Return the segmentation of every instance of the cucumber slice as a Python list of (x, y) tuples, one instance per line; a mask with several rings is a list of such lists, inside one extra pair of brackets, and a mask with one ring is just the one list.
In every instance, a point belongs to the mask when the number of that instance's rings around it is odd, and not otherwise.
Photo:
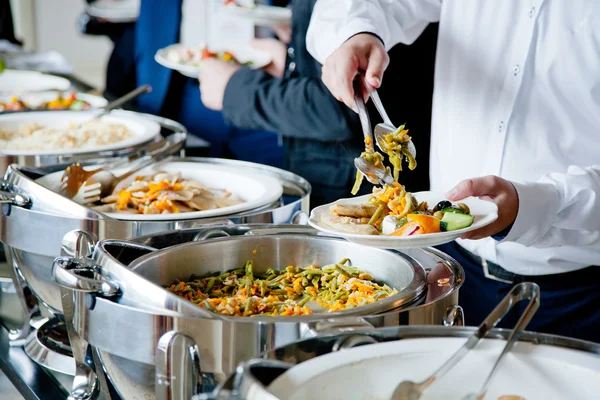
[(474, 221), (474, 216), (470, 215), (459, 212), (446, 212), (443, 217), (440, 223), (440, 229), (443, 231), (452, 231), (461, 229), (466, 228), (472, 225)]
[(464, 211), (456, 206), (451, 206), (453, 207), (448, 207), (441, 210), (444, 213), (459, 213), (464, 214)]

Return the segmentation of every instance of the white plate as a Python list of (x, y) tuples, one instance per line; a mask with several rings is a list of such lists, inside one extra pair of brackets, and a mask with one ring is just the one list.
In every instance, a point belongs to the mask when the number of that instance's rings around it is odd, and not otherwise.
[[(385, 249), (400, 249), (435, 246), (453, 241), (467, 232), (484, 227), (497, 220), (497, 205), (492, 202), (470, 197), (460, 201), (466, 204), (474, 217), (474, 222), (470, 227), (454, 231), (433, 233), (411, 236), (404, 236), (368, 235), (350, 234), (338, 231), (321, 222), (321, 214), (330, 213), (329, 209), (332, 204), (365, 204), (370, 195), (366, 195), (358, 197), (339, 200), (333, 203), (317, 207), (312, 210), (309, 220), (309, 224), (316, 229), (323, 232), (344, 238), (352, 242)], [(420, 202), (424, 201), (433, 206), (445, 198), (442, 192), (418, 192), (413, 194)]]
[(65, 78), (33, 71), (12, 70), (8, 69), (0, 74), (0, 95), (19, 95), (31, 92), (39, 92), (51, 90), (57, 90), (66, 91), (71, 87), (71, 83)]
[[(250, 46), (241, 46), (235, 49), (212, 48), (211, 51), (215, 52), (222, 51), (230, 51), (241, 63), (252, 62), (251, 69), (259, 69), (268, 65), (271, 61), (270, 55), (266, 52), (254, 48)], [(189, 47), (179, 44), (175, 44), (162, 49), (159, 49), (155, 55), (155, 61), (163, 66), (180, 72), (182, 75), (193, 78), (198, 78), (201, 66), (194, 66), (186, 65), (170, 60), (167, 53), (173, 49)], [(204, 44), (200, 44), (193, 47), (202, 47)]]
[[(58, 98), (58, 93), (55, 91), (45, 91), (47, 92), (31, 93), (27, 93), (18, 97), (30, 107), (37, 107), (43, 103), (52, 101)], [(107, 105), (108, 101), (104, 97), (83, 93), (75, 93), (77, 99), (82, 100), (90, 104), (92, 108), (101, 108)], [(0, 96), (0, 102), (8, 103), (13, 96), (8, 95), (6, 96)], [(73, 92), (69, 91), (64, 91), (60, 93), (62, 97), (70, 97)]]
[[(104, 213), (109, 217), (121, 220), (154, 221), (197, 219), (230, 215), (247, 211), (271, 204), (280, 198), (283, 192), (282, 185), (277, 179), (263, 175), (252, 174), (235, 167), (172, 161), (150, 166), (140, 171), (137, 175), (148, 175), (161, 171), (172, 173), (181, 172), (183, 178), (196, 180), (209, 189), (225, 189), (246, 202), (218, 209), (183, 213), (151, 215), (114, 213)], [(38, 183), (57, 192), (63, 172), (59, 171), (36, 180)], [(113, 171), (116, 175), (128, 171), (126, 168)], [(90, 165), (90, 169), (96, 168)]]
[[(389, 400), (396, 385), (406, 379), (418, 382), (427, 378), (451, 356), (465, 342), (466, 338), (420, 338), (370, 345), (328, 354), (299, 364), (280, 376), (267, 389), (281, 400), (307, 400), (311, 399), (346, 400)], [(597, 399), (600, 386), (600, 359), (598, 355), (557, 347), (518, 342), (502, 362), (488, 389), (486, 399), (495, 400), (504, 395), (519, 395), (529, 400)], [(501, 340), (485, 339), (444, 377), (431, 385), (420, 399), (425, 400), (440, 399), (451, 400), (460, 400), (469, 393), (479, 391), (506, 342)]]
[(224, 12), (230, 14), (230, 15), (246, 19), (251, 21), (257, 25), (266, 25), (266, 26), (290, 24), (292, 16), (292, 10), (289, 8), (261, 5), (251, 8), (242, 7), (231, 5), (221, 7)]
[(87, 7), (85, 12), (94, 17), (101, 18), (110, 22), (123, 23), (130, 22), (134, 22), (138, 19), (140, 11), (141, 1), (139, 0), (98, 0)]
[[(55, 154), (59, 153), (78, 154), (86, 153), (91, 151), (98, 152), (121, 149), (146, 143), (150, 141), (160, 134), (160, 126), (156, 122), (142, 118), (113, 116), (109, 115), (102, 117), (102, 121), (125, 125), (133, 134), (132, 138), (119, 142), (101, 147), (58, 150), (6, 150), (0, 149), (0, 155), (4, 154), (17, 155), (34, 155), (38, 156)], [(47, 111), (16, 113), (5, 113), (0, 116), (0, 129), (7, 129), (12, 130), (17, 129), (23, 124), (35, 122), (41, 125), (49, 127), (66, 127), (71, 123), (83, 123), (95, 117), (100, 111)]]

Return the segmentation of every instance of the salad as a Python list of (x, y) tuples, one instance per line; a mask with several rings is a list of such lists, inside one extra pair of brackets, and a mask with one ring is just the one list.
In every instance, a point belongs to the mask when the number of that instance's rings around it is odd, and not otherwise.
[[(416, 169), (416, 161), (408, 148), (412, 138), (408, 135), (408, 131), (403, 124), (395, 131), (382, 136), (380, 145), (388, 157), (393, 169), (394, 182), (390, 185), (386, 184), (381, 187), (375, 187), (366, 204), (335, 204), (330, 207), (330, 212), (323, 215), (322, 222), (337, 230), (355, 234), (401, 236), (409, 236), (457, 230), (467, 228), (473, 224), (474, 218), (466, 204), (462, 203), (452, 203), (446, 200), (442, 200), (432, 207), (426, 202), (421, 202), (412, 194), (406, 191), (404, 186), (398, 183), (399, 173), (402, 169), (402, 162), (406, 161), (410, 170)], [(365, 143), (367, 150), (361, 155), (375, 166), (382, 166), (384, 162), (384, 156), (374, 150), (372, 144), (368, 138)], [(363, 180), (363, 174), (358, 171), (352, 194), (356, 194), (360, 188)]]
[(77, 98), (77, 94), (73, 92), (66, 96), (60, 95), (53, 100), (36, 105), (29, 104), (19, 97), (14, 96), (5, 102), (0, 102), (0, 112), (13, 111), (38, 110), (87, 110), (91, 108), (91, 104), (83, 100)]

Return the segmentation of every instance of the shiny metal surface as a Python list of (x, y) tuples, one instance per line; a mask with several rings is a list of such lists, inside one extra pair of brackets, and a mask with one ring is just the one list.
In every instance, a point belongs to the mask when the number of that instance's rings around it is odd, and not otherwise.
[[(40, 167), (58, 165), (67, 165), (77, 161), (106, 161), (106, 159), (114, 158), (125, 157), (137, 151), (151, 143), (150, 141), (139, 145), (124, 148), (112, 151), (105, 151), (100, 153), (92, 151), (85, 153), (73, 155), (66, 152), (61, 152), (53, 155), (35, 156), (18, 156), (7, 154), (0, 154), (0, 173), (4, 174), (10, 165), (14, 164), (27, 167)], [(122, 117), (140, 117), (152, 120), (158, 123), (164, 128), (172, 132), (188, 134), (186, 128), (182, 125), (174, 121), (148, 114), (143, 114), (130, 111), (120, 110), (113, 110), (112, 114)], [(152, 140), (159, 141), (161, 136), (159, 135)]]
[(30, 358), (38, 364), (50, 370), (71, 376), (75, 375), (75, 364), (64, 322), (57, 320), (50, 320), (44, 324), (31, 335), (24, 347), (25, 351)]
[[(301, 341), (267, 352), (259, 359), (254, 359), (240, 365), (234, 374), (230, 375), (216, 391), (195, 396), (192, 400), (280, 400), (267, 391), (266, 387), (276, 378), (291, 367), (300, 363), (332, 352), (340, 341), (349, 341), (352, 337), (365, 334), (358, 332), (353, 332), (324, 337), (320, 337)], [(432, 326), (428, 327), (418, 326), (401, 326), (373, 330), (365, 333), (379, 343), (415, 338), (448, 337), (468, 337), (476, 334), (478, 328)], [(572, 339), (564, 337), (530, 332), (525, 332), (520, 336), (519, 341), (532, 343), (538, 345), (547, 345), (577, 350), (600, 355), (600, 344)], [(493, 329), (489, 332), (488, 337), (502, 339), (507, 339), (512, 331), (500, 329)]]
[[(356, 245), (342, 239), (319, 236), (287, 234), (289, 235), (241, 236), (214, 239), (200, 242), (183, 244), (145, 255), (136, 260), (127, 267), (158, 286), (153, 292), (139, 293), (148, 297), (147, 302), (166, 291), (162, 287), (169, 285), (177, 279), (186, 281), (192, 274), (201, 276), (216, 272), (222, 273), (243, 266), (247, 260), (253, 260), (255, 273), (264, 273), (268, 268), (283, 269), (289, 265), (297, 266), (302, 268), (309, 265), (322, 266), (338, 262), (344, 258), (349, 258), (352, 265), (372, 275), (376, 280), (398, 289), (399, 293), (375, 303), (325, 315), (331, 317), (350, 315), (370, 315), (409, 305), (420, 299), (425, 289), (425, 270), (409, 257), (400, 253)], [(251, 319), (255, 321), (289, 320), (289, 317), (270, 317), (258, 316)], [(315, 315), (300, 317), (304, 320), (321, 319), (324, 315)], [(176, 295), (172, 301), (189, 302)], [(123, 282), (126, 286), (133, 287), (135, 283)], [(229, 317), (235, 320), (245, 317)]]
[[(404, 310), (394, 310), (377, 315), (336, 318), (303, 319), (302, 317), (273, 319), (257, 322), (252, 318), (222, 318), (204, 319), (162, 314), (137, 307), (130, 307), (99, 296), (92, 296), (83, 310), (88, 325), (79, 331), (88, 343), (99, 351), (104, 370), (109, 379), (124, 398), (154, 398), (156, 351), (159, 339), (172, 330), (192, 339), (199, 349), (201, 373), (214, 375), (217, 382), (222, 382), (226, 375), (232, 373), (239, 362), (247, 360), (265, 351), (288, 344), (303, 338), (359, 330), (371, 330), (377, 327), (413, 324), (430, 324), (439, 325), (446, 323), (461, 325), (463, 320), (452, 320), (452, 316), (462, 316), (457, 311), (458, 291), (464, 278), (462, 268), (452, 259), (435, 249), (415, 249), (406, 253), (428, 270), (426, 298)], [(274, 240), (289, 237), (290, 231), (321, 239), (317, 232), (305, 226), (289, 226), (271, 227), (273, 234), (268, 236), (269, 225), (239, 225), (189, 229), (139, 237), (128, 242), (160, 249), (214, 235), (243, 235), (244, 239), (264, 239), (269, 236)], [(103, 247), (112, 258), (125, 264), (131, 264), (136, 257), (131, 257), (131, 250), (115, 247)], [(215, 243), (227, 243), (228, 239), (216, 239)], [(144, 247), (140, 247), (137, 255), (143, 254)], [(252, 232), (260, 232), (262, 236), (255, 236)]]
[(64, 236), (73, 231), (85, 231), (96, 241), (104, 239), (128, 239), (160, 232), (190, 228), (212, 224), (276, 223), (289, 223), (297, 221), (308, 213), (309, 207), (310, 186), (306, 180), (294, 174), (276, 168), (238, 161), (206, 158), (184, 158), (177, 161), (233, 166), (277, 178), (284, 187), (284, 195), (280, 201), (269, 208), (253, 210), (248, 212), (223, 218), (193, 220), (144, 222), (134, 221), (118, 221), (103, 216), (86, 207), (81, 206), (38, 185), (17, 166), (12, 166), (7, 173), (7, 180), (14, 190), (28, 195), (32, 201), (31, 210), (3, 204), (0, 220), (0, 240), (4, 243), (7, 256), (12, 258), (12, 263), (23, 277), (30, 289), (44, 306), (56, 314), (62, 313), (59, 289), (52, 279), (50, 271), (54, 258), (59, 256)]
[[(492, 311), (480, 325), (477, 330), (456, 353), (452, 356), (428, 378), (420, 382), (414, 382), (409, 380), (405, 380), (399, 383), (392, 395), (392, 400), (418, 400), (426, 389), (433, 383), (440, 380), (446, 374), (476, 346), (479, 342), (514, 306), (524, 300), (529, 300), (529, 303), (511, 334), (507, 339), (507, 343), (502, 353), (495, 364), (489, 377), (484, 384), (482, 391), (479, 395), (483, 396), (494, 371), (504, 355), (510, 350), (539, 307), (540, 288), (536, 283), (525, 282), (514, 286), (511, 290), (497, 306)], [(473, 397), (478, 398), (478, 394)]]

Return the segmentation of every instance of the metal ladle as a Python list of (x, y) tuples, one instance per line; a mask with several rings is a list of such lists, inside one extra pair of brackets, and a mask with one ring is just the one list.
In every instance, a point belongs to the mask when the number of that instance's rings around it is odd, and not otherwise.
[(418, 400), (426, 389), (430, 387), (434, 382), (440, 379), (448, 372), (474, 348), (477, 344), (507, 313), (513, 306), (523, 300), (529, 299), (529, 303), (508, 339), (506, 344), (478, 395), (470, 394), (464, 399), (473, 400), (482, 400), (503, 356), (511, 350), (519, 336), (529, 323), (539, 307), (540, 290), (538, 284), (527, 282), (516, 285), (496, 307), (481, 324), (478, 329), (456, 353), (448, 360), (428, 379), (418, 383), (406, 380), (401, 382), (394, 390), (391, 400)]
[[(353, 161), (357, 170), (363, 174), (370, 183), (383, 186), (385, 184), (391, 185), (394, 181), (393, 177), (388, 169), (386, 169), (383, 165), (375, 166), (362, 155)], [(360, 75), (354, 81), (354, 96), (366, 144), (369, 140), (373, 144), (373, 135), (371, 129), (371, 125), (362, 94), (362, 85)], [(372, 153), (373, 151), (371, 146), (367, 146), (366, 151)]]

